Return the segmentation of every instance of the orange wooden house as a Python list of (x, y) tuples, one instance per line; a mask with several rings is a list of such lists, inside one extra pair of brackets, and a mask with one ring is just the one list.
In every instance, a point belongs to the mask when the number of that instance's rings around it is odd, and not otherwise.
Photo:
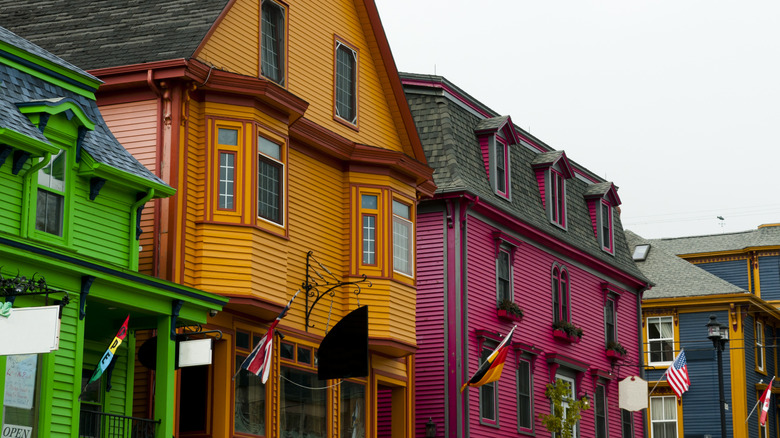
[[(216, 341), (212, 366), (181, 369), (178, 379), (179, 396), (163, 426), (171, 423), (178, 436), (281, 436), (306, 437), (411, 436), (424, 425), (412, 425), (415, 336), (415, 221), (417, 200), (435, 189), (373, 0), (229, 0), (149, 2), (110, 2), (114, 7), (96, 8), (83, 1), (37, 8), (34, 0), (19, 6), (7, 1), (5, 26), (104, 80), (97, 97), (103, 116), (115, 135), (140, 161), (178, 191), (175, 197), (146, 204), (142, 219), (140, 271), (231, 298), (224, 310), (210, 319), (207, 328), (222, 330), (222, 341)], [(359, 304), (369, 306), (369, 375), (364, 378), (318, 382), (316, 351), (326, 331)], [(323, 293), (337, 282), (359, 282), (364, 274), (368, 280), (355, 285), (337, 287), (312, 306), (317, 297), (300, 294), (279, 326), (285, 339), (276, 339), (273, 367), (267, 385), (243, 371), (233, 382), (230, 377), (296, 290), (318, 282), (311, 294)], [(78, 10), (66, 24), (58, 21), (63, 9)], [(136, 393), (137, 410), (149, 409), (143, 402), (144, 387)]]

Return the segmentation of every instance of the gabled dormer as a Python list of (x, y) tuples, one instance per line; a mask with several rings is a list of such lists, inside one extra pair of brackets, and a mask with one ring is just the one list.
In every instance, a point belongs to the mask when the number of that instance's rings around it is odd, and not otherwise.
[(507, 199), (511, 199), (511, 161), (510, 146), (520, 142), (509, 115), (481, 120), (474, 130), (480, 146), (486, 170), (492, 190), (497, 194)]
[(586, 190), (584, 195), (589, 212), (595, 236), (603, 250), (610, 254), (614, 254), (614, 228), (613, 213), (615, 208), (619, 206), (621, 202), (617, 193), (617, 189), (612, 182), (604, 182), (591, 185)]
[(574, 171), (564, 151), (552, 151), (537, 155), (532, 164), (539, 187), (542, 204), (546, 211), (548, 219), (552, 223), (564, 229), (567, 229), (566, 184), (566, 180), (574, 176)]

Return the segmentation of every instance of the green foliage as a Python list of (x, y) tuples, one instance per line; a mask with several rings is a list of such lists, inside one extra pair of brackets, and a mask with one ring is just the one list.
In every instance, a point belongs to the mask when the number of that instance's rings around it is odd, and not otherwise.
[(553, 323), (553, 329), (558, 330), (564, 331), (568, 336), (573, 337), (581, 338), (584, 333), (582, 329), (575, 326), (572, 322), (560, 320)]
[[(591, 409), (587, 397), (575, 401), (571, 396), (570, 382), (562, 380), (556, 380), (556, 382), (546, 385), (545, 395), (551, 402), (552, 410), (552, 414), (540, 414), (538, 418), (549, 432), (555, 434), (556, 438), (572, 438), (572, 428), (581, 418), (580, 411)], [(568, 403), (568, 408), (564, 410), (563, 403)]]
[(508, 313), (515, 316), (519, 318), (523, 318), (523, 311), (513, 300), (505, 299), (498, 304), (498, 310), (504, 310)]
[(614, 351), (618, 353), (622, 356), (625, 356), (627, 353), (627, 351), (619, 342), (615, 341), (609, 341), (606, 346), (606, 350), (609, 350)]

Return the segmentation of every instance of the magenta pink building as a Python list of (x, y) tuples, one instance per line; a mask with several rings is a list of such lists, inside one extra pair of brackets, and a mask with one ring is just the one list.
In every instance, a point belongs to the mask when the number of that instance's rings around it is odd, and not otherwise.
[[(415, 386), (415, 420), (417, 436), (425, 436), (426, 423), (435, 423), (438, 437), (485, 437), (550, 436), (537, 417), (541, 413), (550, 413), (550, 403), (544, 394), (546, 385), (558, 379), (572, 383), (574, 397), (588, 396), (592, 409), (583, 412), (574, 436), (608, 438), (645, 436), (643, 413), (623, 411), (618, 407), (618, 382), (628, 376), (642, 376), (640, 301), (648, 282), (636, 267), (627, 246), (620, 221), (618, 188), (568, 159), (564, 151), (557, 151), (515, 126), (509, 116), (500, 116), (440, 76), (402, 75), (409, 104), (438, 188), (435, 197), (419, 204), (417, 228), (417, 342)], [(477, 388), (460, 389), (513, 326), (517, 325), (500, 380)]]

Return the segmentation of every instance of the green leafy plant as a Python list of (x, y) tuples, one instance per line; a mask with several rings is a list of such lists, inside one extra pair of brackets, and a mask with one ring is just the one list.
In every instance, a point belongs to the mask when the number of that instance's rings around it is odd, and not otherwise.
[(622, 356), (625, 356), (627, 353), (627, 351), (619, 342), (615, 341), (609, 341), (606, 345), (606, 350), (609, 350), (614, 351), (618, 353)]
[(513, 301), (508, 299), (503, 299), (498, 305), (498, 310), (504, 310), (508, 313), (519, 318), (522, 318), (524, 314), (523, 310)]
[(553, 330), (560, 330), (566, 333), (570, 337), (574, 337), (581, 338), (585, 332), (581, 328), (577, 327), (572, 323), (568, 321), (559, 320), (553, 323)]
[[(570, 382), (558, 380), (554, 383), (546, 384), (545, 396), (551, 401), (552, 413), (548, 414), (541, 414), (537, 416), (548, 432), (554, 433), (556, 438), (572, 438), (572, 431), (573, 427), (581, 418), (580, 411), (590, 409), (590, 405), (587, 397), (575, 400), (571, 396)], [(563, 403), (568, 404), (565, 410)]]

